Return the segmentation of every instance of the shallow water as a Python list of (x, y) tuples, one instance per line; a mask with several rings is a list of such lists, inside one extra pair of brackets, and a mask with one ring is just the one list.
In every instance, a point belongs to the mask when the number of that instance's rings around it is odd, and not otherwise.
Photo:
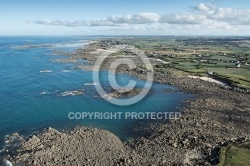
[[(116, 106), (109, 103), (97, 96), (94, 86), (87, 84), (93, 82), (91, 71), (77, 70), (73, 69), (75, 63), (54, 63), (52, 60), (66, 57), (53, 55), (52, 50), (57, 49), (61, 49), (69, 51), (73, 51), (86, 41), (96, 39), (88, 37), (0, 37), (0, 127), (0, 142), (2, 146), (4, 136), (11, 133), (16, 132), (26, 135), (31, 134), (36, 131), (39, 131), (49, 126), (58, 129), (69, 129), (77, 125), (81, 125), (92, 126), (107, 129), (124, 139), (137, 135), (131, 130), (137, 122), (136, 120), (127, 120), (123, 119), (117, 120), (71, 120), (67, 117), (69, 112), (123, 112), (127, 111), (136, 112), (161, 112), (174, 111), (177, 106), (185, 99), (191, 96), (183, 93), (163, 93), (162, 91), (166, 89), (175, 89), (175, 87), (163, 84), (153, 83), (152, 92), (144, 99), (136, 104), (124, 107)], [(130, 79), (137, 81), (137, 87), (142, 87), (146, 82), (128, 75), (119, 74), (117, 77), (118, 83), (126, 85)], [(107, 77), (107, 72), (102, 71), (101, 74), (102, 82), (105, 89), (110, 89)], [(38, 44), (51, 44), (53, 47), (40, 47), (21, 49), (20, 46), (27, 45), (36, 45)], [(61, 95), (76, 90), (83, 90), (85, 94), (79, 95)], [(87, 62), (79, 60), (78, 64), (83, 64)]]

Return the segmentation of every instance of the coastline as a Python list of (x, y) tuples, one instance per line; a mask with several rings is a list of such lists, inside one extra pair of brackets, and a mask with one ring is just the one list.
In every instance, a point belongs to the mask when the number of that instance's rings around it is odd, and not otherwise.
[(194, 78), (195, 78), (210, 82), (215, 83), (222, 85), (224, 85), (225, 87), (226, 84), (220, 81), (216, 80), (212, 78), (206, 77), (193, 76), (189, 76), (187, 77)]
[[(185, 106), (181, 110), (183, 115), (181, 119), (161, 124), (155, 124), (151, 127), (154, 131), (149, 138), (140, 138), (136, 140), (126, 142), (121, 145), (119, 141), (115, 140), (110, 144), (119, 144), (120, 148), (108, 150), (100, 159), (96, 153), (91, 154), (92, 158), (97, 158), (96, 162), (90, 159), (89, 161), (94, 162), (98, 165), (105, 159), (110, 165), (119, 164), (143, 165), (147, 163), (167, 165), (170, 164), (190, 164), (195, 163), (207, 165), (217, 161), (211, 153), (221, 146), (231, 141), (248, 141), (250, 134), (250, 118), (249, 114), (250, 110), (250, 105), (248, 104), (249, 94), (231, 91), (223, 86), (193, 78), (175, 76), (171, 71), (167, 74), (164, 74), (156, 72), (154, 81), (169, 84), (177, 87), (187, 93), (191, 93), (196, 95), (195, 99), (188, 100)], [(57, 135), (64, 135), (63, 133), (50, 129), (44, 133), (37, 136), (39, 141), (33, 136), (27, 142), (23, 144), (23, 149), (19, 149), (19, 154), (13, 157), (7, 158), (12, 162), (16, 163), (21, 160), (34, 165), (38, 165), (48, 160), (49, 162), (61, 164), (72, 159), (63, 159), (63, 157), (58, 154), (56, 161), (52, 155), (46, 155), (45, 151), (49, 146), (50, 151), (55, 151), (48, 142), (48, 138), (53, 138), (54, 143), (65, 142), (67, 147), (67, 142), (56, 139)], [(98, 140), (100, 136), (99, 134), (103, 135), (102, 130), (96, 129), (84, 129), (75, 130), (69, 133), (74, 138), (83, 139), (78, 135), (83, 131), (87, 135), (93, 139)], [(88, 47), (82, 52), (87, 54), (75, 54), (77, 59), (84, 59), (94, 61), (93, 54), (88, 54), (94, 49)], [(144, 80), (145, 76), (137, 71), (129, 71), (121, 69), (120, 72), (134, 75)], [(78, 162), (88, 161), (88, 156), (87, 155), (74, 159), (76, 166)], [(90, 144), (86, 143), (86, 147), (90, 147), (96, 145), (97, 151), (101, 148), (95, 143)], [(114, 136), (108, 132), (104, 133), (107, 137), (103, 142)], [(25, 153), (27, 147), (31, 148), (31, 153)], [(40, 151), (43, 155), (40, 159), (36, 158)], [(114, 153), (118, 153), (122, 156), (117, 156), (109, 157)], [(82, 145), (76, 144), (70, 148), (74, 148)], [(58, 145), (55, 149), (63, 145), (57, 144)], [(97, 131), (95, 134), (91, 132)], [(105, 65), (103, 69), (105, 70)]]

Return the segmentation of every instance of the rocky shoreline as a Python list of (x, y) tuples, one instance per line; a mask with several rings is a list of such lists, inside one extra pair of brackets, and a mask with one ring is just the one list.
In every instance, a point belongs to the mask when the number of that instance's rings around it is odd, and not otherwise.
[[(142, 137), (134, 140), (123, 142), (113, 134), (107, 131), (98, 129), (81, 127), (69, 132), (60, 132), (50, 128), (46, 131), (30, 138), (17, 150), (17, 154), (13, 156), (4, 156), (16, 165), (20, 164), (33, 165), (78, 165), (82, 164), (87, 165), (213, 165), (218, 163), (218, 149), (221, 147), (233, 142), (239, 143), (248, 141), (250, 137), (250, 94), (243, 92), (231, 89), (222, 85), (193, 78), (176, 76), (173, 73), (171, 68), (168, 73), (154, 72), (154, 81), (169, 84), (177, 87), (184, 92), (194, 94), (195, 98), (186, 101), (185, 107), (181, 108), (182, 117), (179, 119), (158, 123), (151, 124), (152, 135), (146, 138)], [(96, 58), (89, 50), (93, 51), (93, 47), (86, 50), (81, 50), (76, 53), (77, 58), (90, 60), (92, 65)], [(121, 67), (120, 72), (134, 75), (140, 78), (145, 78), (146, 71), (140, 70), (133, 70), (131, 71)], [(106, 63), (106, 66), (110, 65), (108, 60)], [(106, 70), (105, 66), (102, 69)]]
[(120, 88), (122, 89), (112, 90), (113, 91), (105, 96), (107, 98), (118, 98), (123, 97), (134, 96), (140, 93), (145, 93), (149, 92), (143, 89), (137, 88)]

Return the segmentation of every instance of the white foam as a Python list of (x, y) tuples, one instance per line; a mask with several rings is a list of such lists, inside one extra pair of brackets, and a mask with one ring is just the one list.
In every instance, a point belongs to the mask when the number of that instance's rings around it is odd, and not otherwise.
[(39, 93), (41, 94), (39, 95), (43, 95), (50, 94), (50, 92), (44, 91)]
[(62, 72), (73, 72), (70, 70), (62, 70)]
[(86, 83), (83, 85), (90, 86), (97, 85), (97, 83), (91, 82), (87, 83)]
[(4, 162), (5, 166), (13, 166), (13, 165), (9, 160), (5, 160)]
[(59, 96), (73, 96), (80, 95), (84, 94), (84, 91), (82, 90), (77, 90), (73, 91), (66, 91), (62, 93), (61, 92)]
[(48, 73), (52, 72), (52, 70), (41, 70), (40, 73)]

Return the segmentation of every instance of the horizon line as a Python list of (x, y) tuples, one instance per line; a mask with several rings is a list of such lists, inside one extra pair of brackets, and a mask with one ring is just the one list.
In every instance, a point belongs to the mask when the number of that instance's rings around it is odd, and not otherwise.
[(132, 36), (137, 37), (135, 36), (144, 37), (176, 37), (174, 36), (179, 37), (250, 37), (250, 35), (56, 35), (58, 34), (50, 35), (8, 35), (10, 34), (6, 35), (1, 35), (0, 33), (0, 37), (30, 37), (34, 36), (47, 37), (55, 36), (56, 37), (64, 37), (77, 36), (81, 37), (79, 36), (88, 37), (102, 37), (100, 36), (109, 37), (128, 37)]

